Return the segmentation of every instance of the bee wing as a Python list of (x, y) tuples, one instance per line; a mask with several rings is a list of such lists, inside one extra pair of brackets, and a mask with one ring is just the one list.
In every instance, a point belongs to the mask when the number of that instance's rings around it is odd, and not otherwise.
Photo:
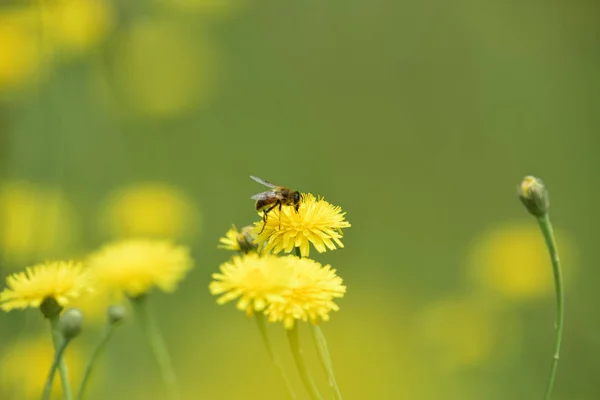
[(251, 195), (251, 199), (256, 200), (268, 200), (273, 198), (282, 199), (282, 198), (281, 194), (273, 191), (264, 191), (266, 192), (259, 193), (252, 196)]
[(277, 187), (277, 186), (260, 178), (251, 175), (250, 178), (257, 182), (262, 184), (273, 189)]

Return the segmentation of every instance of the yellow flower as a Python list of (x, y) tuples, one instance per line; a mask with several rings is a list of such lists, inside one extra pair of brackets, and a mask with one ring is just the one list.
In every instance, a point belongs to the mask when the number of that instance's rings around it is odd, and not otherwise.
[(238, 231), (234, 224), (226, 233), (225, 236), (219, 239), (220, 244), (218, 247), (223, 249), (242, 252), (246, 253), (250, 251), (255, 251), (257, 246), (254, 244), (255, 237), (252, 226), (247, 226)]
[[(542, 235), (537, 224), (533, 221), (512, 223), (500, 226), (478, 237), (474, 242), (469, 252), (467, 263), (467, 273), (474, 283), (491, 293), (498, 294), (506, 298), (518, 300), (536, 299), (551, 295), (553, 291), (552, 269), (547, 249)], [(567, 283), (572, 276), (574, 263), (574, 255), (575, 245), (565, 233), (558, 229), (556, 233), (559, 251), (565, 267), (564, 272)]]
[(17, 87), (35, 80), (39, 77), (44, 66), (42, 53), (39, 42), (39, 34), (35, 29), (39, 23), (38, 10), (31, 7), (4, 7), (0, 13), (0, 59), (0, 90)]
[(28, 264), (33, 259), (44, 259), (57, 257), (74, 248), (79, 237), (79, 222), (72, 206), (64, 194), (55, 189), (37, 185), (22, 181), (4, 182), (0, 187), (0, 248), (3, 255), (3, 264), (17, 265)]
[(296, 320), (308, 321), (314, 324), (318, 323), (319, 317), (324, 321), (328, 321), (330, 311), (338, 311), (339, 307), (332, 300), (343, 297), (347, 288), (342, 284), (342, 280), (329, 265), (323, 266), (314, 260), (292, 256), (281, 257), (291, 274), (290, 280), (284, 289), (269, 305), (265, 312), (271, 322), (282, 321), (286, 329), (292, 329)]
[(102, 230), (115, 237), (171, 237), (180, 238), (193, 236), (199, 224), (200, 215), (192, 200), (181, 190), (173, 186), (161, 183), (146, 182), (126, 187), (117, 190), (109, 196), (100, 213), (100, 222), (102, 226)]
[(80, 263), (58, 261), (56, 262), (49, 262), (26, 268), (26, 272), (18, 272), (6, 277), (6, 288), (0, 294), (0, 307), (5, 311), (30, 307), (38, 308), (46, 298), (53, 298), (60, 306), (65, 306), (73, 299), (78, 297), (83, 293), (90, 290), (89, 282)]
[[(317, 199), (311, 194), (304, 194), (297, 213), (293, 207), (283, 205), (281, 214), (277, 207), (270, 211), (263, 231), (258, 235), (256, 242), (259, 246), (265, 242), (264, 251), (276, 253), (283, 251), (288, 253), (298, 246), (303, 257), (309, 257), (310, 242), (320, 254), (328, 249), (333, 251), (336, 247), (343, 248), (343, 244), (340, 240), (343, 236), (341, 229), (352, 226), (345, 219), (345, 214), (339, 206), (333, 206), (322, 198)], [(260, 232), (263, 228), (263, 221), (255, 222), (255, 233)]]
[(337, 311), (338, 307), (332, 300), (336, 297), (342, 297), (347, 289), (342, 284), (342, 279), (336, 275), (334, 270), (328, 265), (324, 267), (312, 260), (293, 256), (279, 257), (268, 254), (260, 256), (254, 252), (243, 256), (235, 256), (232, 260), (221, 265), (220, 272), (213, 274), (214, 281), (210, 283), (209, 290), (214, 295), (221, 295), (217, 300), (217, 304), (223, 304), (238, 298), (237, 308), (245, 311), (250, 316), (255, 311), (264, 311), (271, 322), (283, 321), (285, 328), (291, 329), (296, 319), (317, 323), (319, 317), (326, 321), (331, 310)]
[[(14, 399), (25, 400), (39, 399), (42, 393), (48, 373), (54, 354), (54, 350), (50, 336), (19, 339), (4, 348), (8, 351), (0, 356), (0, 386), (2, 395), (7, 397), (1, 397), (6, 400)], [(76, 341), (70, 344), (64, 356), (69, 369), (71, 381), (78, 381), (81, 377), (80, 372), (84, 366), (83, 351), (78, 342)], [(60, 379), (55, 378), (51, 399), (62, 399), (60, 384)]]
[(210, 283), (209, 288), (212, 295), (221, 295), (217, 300), (217, 304), (223, 304), (238, 298), (237, 308), (246, 311), (249, 316), (255, 311), (262, 311), (272, 301), (279, 296), (284, 287), (290, 282), (290, 272), (280, 257), (268, 254), (261, 257), (254, 252), (243, 256), (235, 256), (232, 260), (220, 265), (220, 272), (212, 275), (214, 281)]
[(47, 27), (46, 32), (61, 50), (76, 52), (81, 52), (90, 48), (99, 43), (108, 33), (110, 29), (112, 17), (109, 2), (105, 1), (55, 0), (45, 7)]
[(132, 239), (109, 244), (97, 252), (91, 255), (88, 261), (92, 277), (96, 279), (100, 288), (135, 297), (146, 293), (154, 287), (166, 292), (174, 292), (180, 282), (193, 265), (187, 247), (173, 245), (169, 241), (144, 239)]

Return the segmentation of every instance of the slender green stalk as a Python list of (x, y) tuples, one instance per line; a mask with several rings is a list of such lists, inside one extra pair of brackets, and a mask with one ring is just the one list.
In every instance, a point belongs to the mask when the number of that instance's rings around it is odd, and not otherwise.
[(176, 377), (168, 351), (157, 324), (148, 308), (146, 296), (141, 296), (131, 299), (134, 311), (146, 335), (150, 346), (159, 367), (163, 381), (167, 389), (168, 399), (173, 400), (179, 400), (180, 396)]
[(333, 369), (331, 358), (325, 337), (322, 331), (318, 325), (310, 324), (312, 336), (314, 341), (318, 356), (322, 366), (327, 376), (329, 385), (333, 392), (335, 400), (342, 400), (342, 396), (336, 381)]
[(72, 398), (71, 390), (66, 363), (62, 357), (63, 347), (66, 348), (67, 342), (61, 334), (59, 324), (60, 318), (59, 313), (49, 319), (52, 331), (52, 336), (55, 352), (55, 361), (57, 361), (64, 397), (65, 400), (71, 400)]
[(77, 397), (78, 400), (83, 400), (89, 379), (93, 370), (93, 368), (104, 351), (115, 329), (115, 325), (108, 323), (103, 331), (101, 338), (97, 346), (94, 350), (85, 371), (82, 379)]
[(550, 256), (552, 264), (556, 296), (556, 318), (555, 333), (556, 331), (554, 354), (547, 386), (545, 398), (547, 400), (551, 399), (558, 364), (561, 345), (564, 320), (564, 302), (561, 266), (553, 230), (548, 213), (545, 213), (544, 215), (537, 217), (538, 222), (544, 237)]
[(283, 381), (290, 399), (294, 400), (298, 399), (293, 389), (289, 379), (285, 371), (272, 347), (268, 336), (266, 327), (265, 318), (262, 313), (255, 313), (255, 317), (257, 324), (259, 330), (265, 346), (274, 365), (278, 371)]
[(289, 343), (301, 379), (310, 396), (314, 400), (323, 400), (323, 399), (310, 375), (302, 356), (302, 351), (300, 345), (297, 324), (295, 324), (293, 328), (286, 330)]
[(54, 378), (56, 371), (61, 363), (64, 352), (67, 347), (69, 343), (69, 340), (61, 340), (61, 343), (59, 347), (55, 352), (54, 358), (48, 375), (47, 377), (42, 396), (42, 400), (49, 400), (51, 395)]

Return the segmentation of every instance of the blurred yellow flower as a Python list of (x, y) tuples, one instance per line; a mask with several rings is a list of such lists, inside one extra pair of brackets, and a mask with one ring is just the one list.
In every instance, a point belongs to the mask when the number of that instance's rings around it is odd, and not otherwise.
[(157, 237), (168, 237), (181, 238), (193, 236), (197, 232), (200, 221), (200, 214), (193, 202), (182, 190), (168, 184), (147, 182), (118, 189), (108, 197), (100, 211), (100, 221), (103, 231), (114, 237), (129, 237), (134, 236)]
[(48, 3), (44, 8), (46, 15), (47, 26), (45, 32), (55, 44), (60, 51), (67, 52), (81, 52), (90, 48), (99, 43), (108, 33), (111, 27), (112, 21), (112, 13), (110, 7), (110, 2), (105, 0), (55, 0)]
[(91, 289), (89, 280), (84, 272), (80, 263), (58, 261), (41, 264), (26, 268), (25, 272), (13, 273), (6, 278), (6, 288), (0, 294), (0, 308), (5, 311), (30, 307), (38, 308), (46, 298), (53, 298), (60, 306), (65, 306), (73, 299), (78, 297), (83, 293)]
[(496, 321), (500, 319), (491, 310), (486, 308), (475, 298), (451, 298), (431, 304), (423, 311), (415, 328), (415, 332), (422, 345), (429, 349), (430, 357), (436, 357), (436, 361), (442, 368), (452, 371), (465, 367), (481, 365), (489, 360), (498, 344), (498, 337), (502, 334)]
[(252, 226), (243, 227), (240, 232), (234, 224), (226, 233), (225, 236), (219, 239), (220, 245), (217, 246), (223, 249), (247, 253), (247, 252), (256, 250), (256, 246), (254, 242), (255, 238)]
[[(345, 219), (345, 214), (339, 206), (333, 206), (322, 198), (317, 199), (313, 194), (304, 194), (297, 213), (291, 206), (283, 206), (280, 214), (277, 206), (270, 211), (263, 231), (257, 236), (256, 241), (257, 245), (265, 244), (264, 251), (276, 253), (283, 251), (288, 253), (298, 246), (303, 257), (309, 257), (310, 242), (320, 254), (328, 249), (333, 250), (344, 247), (340, 239), (344, 236), (341, 229), (352, 226)], [(263, 221), (255, 222), (255, 231), (257, 235), (263, 228)]]
[(296, 320), (308, 321), (316, 325), (320, 319), (328, 321), (330, 312), (340, 310), (332, 299), (343, 297), (347, 288), (342, 284), (342, 280), (329, 265), (323, 266), (314, 260), (292, 256), (281, 257), (291, 274), (291, 278), (280, 294), (271, 301), (265, 312), (270, 322), (283, 322), (285, 329), (292, 329)]
[[(54, 350), (50, 335), (41, 337), (20, 339), (4, 347), (7, 351), (0, 359), (0, 387), (4, 396), (3, 400), (34, 400), (40, 399), (54, 354)], [(71, 381), (79, 381), (84, 362), (81, 346), (76, 342), (70, 344), (64, 356), (69, 369)], [(59, 379), (55, 379), (52, 394), (52, 399), (62, 399)]]
[[(507, 298), (518, 300), (534, 299), (552, 295), (553, 291), (553, 277), (549, 254), (538, 226), (534, 221), (505, 224), (477, 237), (470, 248), (466, 266), (469, 277), (484, 290), (493, 292)], [(556, 230), (558, 248), (563, 262), (565, 278), (568, 281), (573, 272), (575, 247), (569, 236), (559, 230)]]
[(172, 292), (176, 290), (178, 284), (192, 267), (193, 263), (190, 257), (188, 248), (181, 246), (177, 246), (168, 241), (144, 239), (131, 239), (109, 244), (90, 256), (88, 264), (92, 277), (96, 280), (100, 288), (112, 292), (123, 293), (132, 297), (143, 295), (155, 287), (165, 292)]
[(58, 190), (34, 185), (30, 183), (17, 181), (0, 184), (0, 244), (0, 248), (4, 256), (4, 264), (10, 264), (17, 265), (29, 262), (33, 259), (56, 257), (75, 246), (79, 230), (78, 221), (74, 213), (74, 209), (62, 193)]
[(217, 57), (215, 51), (208, 41), (178, 24), (160, 20), (147, 20), (136, 21), (120, 42), (115, 55), (114, 75), (117, 87), (122, 90), (118, 93), (131, 109), (142, 116), (164, 118), (178, 116), (196, 107), (204, 105), (212, 96), (217, 77)]
[(219, 305), (239, 298), (237, 305), (238, 310), (245, 310), (249, 317), (256, 311), (264, 311), (271, 322), (283, 322), (286, 329), (291, 329), (296, 319), (317, 323), (319, 318), (328, 320), (330, 311), (337, 311), (338, 307), (332, 300), (337, 297), (343, 297), (346, 289), (341, 280), (328, 265), (324, 267), (312, 260), (293, 256), (279, 257), (269, 254), (261, 256), (253, 252), (243, 256), (237, 256), (220, 266), (220, 273), (215, 273), (209, 287), (211, 294), (221, 296), (216, 300)]
[(0, 91), (4, 89), (12, 89), (37, 79), (44, 66), (38, 31), (34, 30), (37, 19), (33, 9), (23, 7), (3, 9), (0, 14)]

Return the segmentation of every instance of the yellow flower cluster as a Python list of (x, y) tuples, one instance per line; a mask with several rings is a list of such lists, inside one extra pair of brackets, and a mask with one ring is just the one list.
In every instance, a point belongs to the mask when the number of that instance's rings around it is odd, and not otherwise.
[(287, 329), (293, 328), (295, 320), (309, 321), (316, 324), (320, 318), (326, 322), (329, 318), (329, 312), (339, 309), (332, 299), (343, 297), (346, 287), (342, 284), (342, 280), (329, 265), (324, 266), (313, 260), (292, 256), (278, 257), (270, 254), (260, 255), (255, 252), (241, 256), (235, 256), (232, 260), (221, 265), (219, 273), (215, 273), (209, 288), (213, 295), (220, 295), (216, 303), (223, 304), (238, 298), (237, 308), (245, 311), (250, 316), (256, 311), (264, 311), (271, 322), (283, 322)]
[[(330, 312), (340, 309), (333, 299), (343, 297), (346, 291), (341, 279), (331, 267), (306, 258), (310, 251), (310, 243), (320, 253), (342, 247), (342, 229), (350, 227), (341, 208), (311, 194), (303, 194), (298, 210), (290, 206), (276, 207), (267, 214), (265, 222), (262, 218), (252, 226), (243, 228), (240, 232), (234, 225), (221, 240), (219, 247), (246, 254), (234, 257), (220, 266), (220, 272), (214, 274), (208, 290), (214, 295), (218, 295), (217, 303), (222, 304), (237, 299), (237, 308), (244, 311), (250, 316), (255, 312), (264, 312), (270, 322), (282, 322), (286, 329), (293, 329), (296, 320), (306, 321), (316, 325), (320, 320), (328, 321)], [(283, 251), (289, 253), (295, 249), (303, 257), (289, 256), (280, 257), (274, 255)]]
[(133, 239), (110, 244), (90, 256), (85, 263), (66, 262), (60, 261), (41, 264), (26, 268), (25, 272), (18, 272), (6, 277), (6, 287), (0, 294), (0, 308), (6, 311), (31, 307), (38, 308), (47, 299), (53, 299), (61, 306), (65, 306), (86, 292), (97, 291), (101, 293), (110, 292), (134, 297), (146, 294), (155, 287), (166, 292), (173, 292), (192, 266), (192, 262), (188, 249), (163, 240)]

